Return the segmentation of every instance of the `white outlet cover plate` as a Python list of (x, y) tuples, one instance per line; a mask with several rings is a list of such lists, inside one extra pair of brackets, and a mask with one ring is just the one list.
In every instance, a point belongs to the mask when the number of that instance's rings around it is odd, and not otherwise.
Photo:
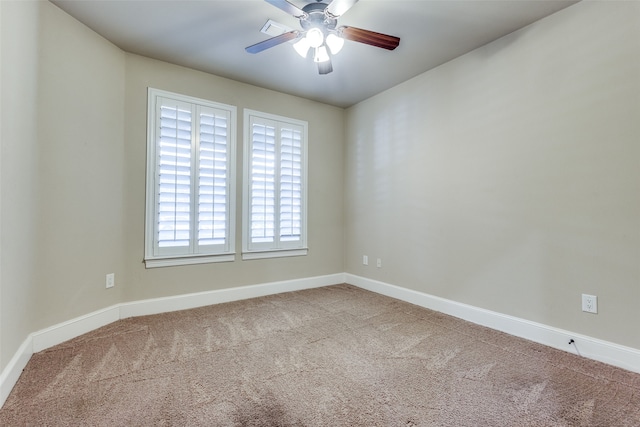
[(597, 301), (597, 296), (585, 294), (582, 294), (582, 311), (592, 313), (596, 313), (598, 312)]

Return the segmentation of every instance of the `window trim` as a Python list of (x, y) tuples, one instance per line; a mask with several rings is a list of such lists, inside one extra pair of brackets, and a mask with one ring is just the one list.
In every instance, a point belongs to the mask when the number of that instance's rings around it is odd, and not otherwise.
[[(249, 109), (244, 109), (243, 138), (243, 185), (242, 228), (242, 259), (246, 260), (300, 256), (304, 256), (308, 254), (307, 238), (308, 204), (308, 122), (296, 119)], [(250, 249), (250, 204), (251, 188), (250, 165), (252, 125), (252, 117), (264, 120), (290, 124), (302, 128), (302, 151), (301, 155), (302, 177), (302, 192), (301, 203), (302, 219), (300, 244), (296, 246), (288, 245), (277, 248), (261, 248)]]
[[(235, 261), (236, 211), (236, 161), (237, 107), (199, 98), (148, 87), (147, 108), (146, 188), (145, 203), (145, 250), (144, 257), (145, 267), (149, 268)], [(158, 254), (156, 250), (155, 226), (157, 197), (156, 192), (157, 176), (156, 169), (157, 163), (156, 154), (157, 106), (158, 98), (168, 98), (175, 101), (188, 103), (198, 107), (210, 108), (225, 111), (229, 114), (228, 126), (227, 177), (228, 184), (227, 189), (228, 193), (227, 198), (228, 208), (227, 223), (228, 241), (222, 251), (217, 252)], [(197, 170), (197, 165), (194, 158), (193, 167)], [(198, 175), (193, 175), (192, 181), (196, 179)], [(192, 231), (197, 234), (197, 229)]]

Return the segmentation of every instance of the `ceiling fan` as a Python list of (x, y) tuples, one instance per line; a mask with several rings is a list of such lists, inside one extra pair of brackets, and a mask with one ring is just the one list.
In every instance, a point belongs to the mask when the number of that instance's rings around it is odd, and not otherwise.
[(399, 44), (401, 38), (354, 27), (344, 26), (337, 27), (337, 19), (350, 9), (359, 0), (317, 0), (301, 8), (285, 0), (264, 0), (299, 19), (302, 30), (292, 30), (255, 44), (245, 48), (247, 52), (254, 54), (289, 41), (296, 40), (294, 48), (301, 56), (306, 58), (311, 50), (313, 54), (313, 59), (318, 65), (319, 74), (327, 74), (333, 71), (331, 60), (331, 54), (337, 54), (343, 46), (345, 39), (389, 50), (395, 49)]

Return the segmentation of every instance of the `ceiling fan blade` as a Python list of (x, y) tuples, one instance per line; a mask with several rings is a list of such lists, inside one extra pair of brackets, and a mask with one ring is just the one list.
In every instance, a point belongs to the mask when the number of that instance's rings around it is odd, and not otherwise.
[(265, 0), (270, 4), (297, 18), (308, 16), (306, 12), (286, 0)]
[(323, 75), (331, 73), (333, 71), (332, 64), (330, 60), (323, 62), (318, 62), (318, 68), (319, 74)]
[(336, 18), (342, 15), (348, 11), (358, 0), (333, 0), (326, 9), (326, 13), (330, 15), (332, 18)]
[(293, 30), (255, 44), (245, 48), (246, 51), (253, 54), (261, 52), (267, 49), (283, 43), (294, 39), (298, 37), (299, 31)]
[(339, 29), (342, 37), (348, 40), (354, 41), (389, 50), (394, 50), (399, 44), (400, 38), (393, 36), (358, 28), (345, 26)]

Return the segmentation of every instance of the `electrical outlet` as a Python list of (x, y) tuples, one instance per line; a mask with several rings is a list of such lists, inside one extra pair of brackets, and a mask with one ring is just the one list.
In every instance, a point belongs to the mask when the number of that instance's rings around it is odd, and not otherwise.
[(592, 295), (582, 294), (582, 311), (596, 314), (598, 312), (597, 303), (597, 296)]
[(376, 261), (377, 268), (381, 268), (382, 266), (382, 262), (381, 258), (377, 258), (377, 263)]
[(113, 273), (111, 273), (106, 275), (106, 288), (111, 288), (115, 286), (115, 274)]
[(363, 259), (362, 261), (363, 265), (366, 265), (364, 266), (368, 265), (368, 257), (367, 255), (363, 255)]

